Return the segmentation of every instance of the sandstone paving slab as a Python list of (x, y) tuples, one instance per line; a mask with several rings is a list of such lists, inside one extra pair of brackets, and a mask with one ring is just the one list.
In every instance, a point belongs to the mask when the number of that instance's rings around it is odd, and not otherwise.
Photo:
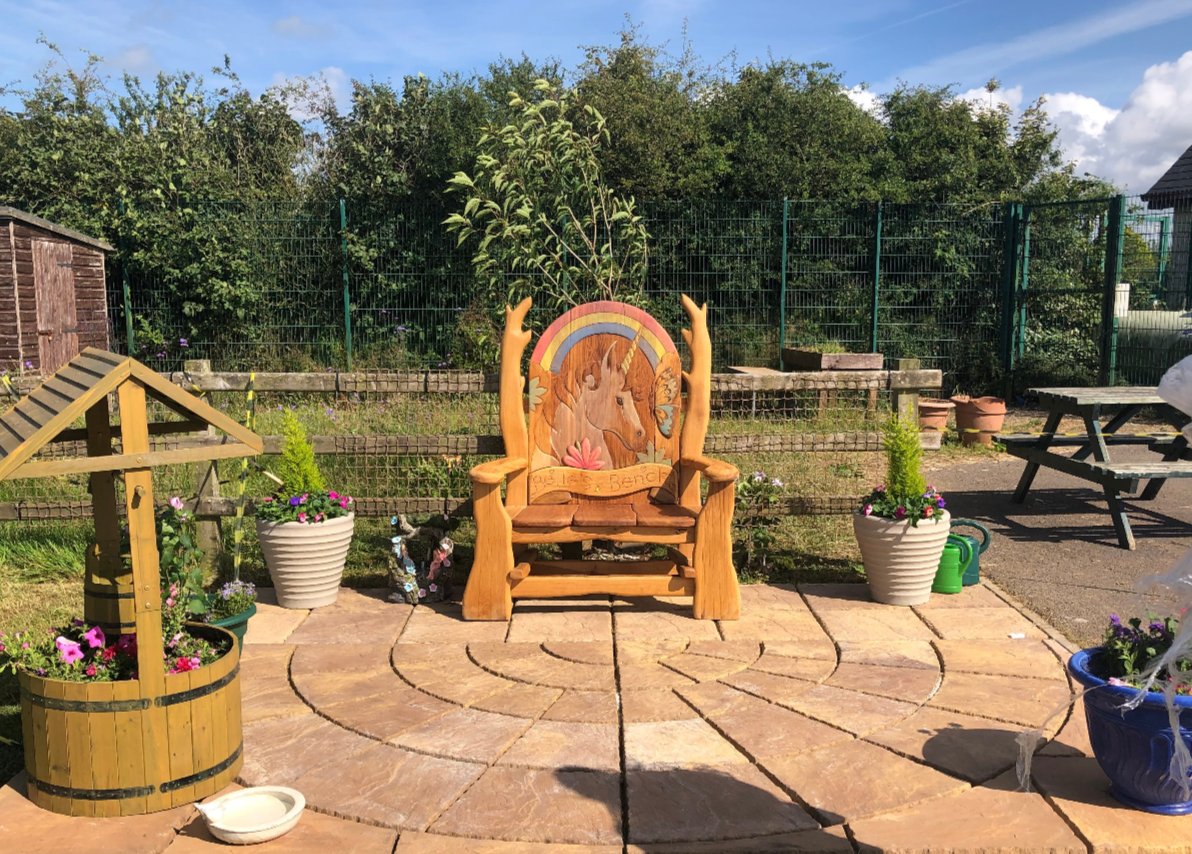
[[(386, 662), (375, 663), (368, 669), (339, 669), (332, 663), (316, 663), (303, 658), (299, 648), (291, 660), (290, 676), (294, 688), (298, 694), (315, 708), (319, 708), (349, 699), (362, 700), (387, 694), (405, 685)], [(345, 661), (346, 665), (360, 663)], [(320, 647), (324, 649), (335, 649), (335, 647)]]
[(798, 640), (765, 640), (762, 644), (765, 654), (797, 658), (802, 658), (835, 662), (838, 658), (837, 644), (825, 635), (820, 635)]
[(874, 601), (866, 583), (845, 583), (820, 583), (799, 585), (799, 590), (812, 611), (818, 614), (831, 610), (855, 610), (859, 609), (878, 611), (893, 607)]
[[(290, 854), (326, 854), (329, 850), (340, 854), (391, 854), (397, 839), (397, 831), (327, 815), (309, 809), (304, 811), (296, 827), (281, 838), (252, 846), (253, 854), (270, 854), (275, 851)], [(209, 832), (202, 818), (197, 816), (182, 829), (177, 838), (167, 850), (169, 854), (213, 854), (218, 851), (226, 852), (229, 845), (214, 838)]]
[(988, 639), (977, 642), (966, 640), (938, 640), (936, 645), (944, 662), (945, 671), (950, 674), (961, 672), (1018, 677), (1025, 676), (1066, 680), (1062, 663), (1043, 640), (1031, 638), (1020, 639)]
[(938, 671), (908, 668), (899, 668), (842, 662), (824, 684), (859, 691), (917, 704), (925, 703), (934, 693), (940, 683), (941, 677)]
[(498, 840), (471, 839), (410, 831), (403, 831), (393, 854), (622, 854), (622, 845), (576, 845), (553, 843), (510, 842)]
[[(817, 813), (824, 824), (839, 824), (969, 788), (967, 783), (867, 742), (854, 740), (794, 755), (770, 758), (761, 763), (765, 769)], [(930, 825), (923, 825), (921, 837)]]
[(1064, 706), (1072, 701), (1067, 683), (1048, 679), (1014, 678), (1005, 676), (958, 673), (946, 675), (939, 690), (929, 703), (934, 707), (1035, 727), (1042, 726), (1049, 719), (1053, 729), (1057, 729), (1065, 718)]
[(714, 620), (696, 620), (691, 617), (691, 606), (689, 602), (682, 610), (674, 604), (657, 604), (655, 599), (637, 607), (614, 605), (613, 611), (615, 631), (619, 642), (636, 640), (645, 641), (663, 638), (685, 641), (720, 640), (721, 636)]
[(579, 769), (619, 773), (620, 765), (619, 731), (617, 725), (538, 720), (498, 759), (498, 764), (550, 769)]
[(472, 708), (520, 717), (536, 718), (553, 705), (564, 691), (558, 688), (517, 683), (511, 683), (505, 688), (478, 700), (472, 704)]
[(618, 638), (615, 653), (617, 662), (621, 664), (634, 663), (654, 663), (664, 658), (681, 654), (687, 650), (691, 644), (686, 638), (669, 638), (665, 636), (647, 640), (637, 640)]
[(416, 690), (402, 683), (397, 683), (390, 691), (384, 694), (359, 698), (355, 697), (318, 707), (318, 713), (340, 725), (375, 739), (384, 741), (394, 739), (407, 730), (455, 710), (456, 706)]
[(600, 772), (576, 771), (555, 771), (504, 766), (491, 768), (436, 820), (429, 829), (432, 833), (467, 837), (523, 842), (580, 844), (585, 845), (620, 845), (622, 838), (620, 786), (619, 775)]
[(457, 709), (404, 731), (397, 740), (398, 744), (412, 750), (471, 762), (492, 763), (528, 729), (531, 723), (528, 719), (470, 709)]
[(354, 756), (376, 745), (377, 741), (347, 730), (311, 713), (304, 716), (275, 718), (244, 724), (244, 764), (237, 780), (246, 785), (294, 785), (294, 781), (311, 771), (331, 770), (351, 763)]
[(600, 643), (588, 642), (554, 641), (545, 642), (542, 648), (549, 654), (570, 661), (587, 664), (600, 665), (611, 665), (614, 661), (612, 642), (610, 638)]
[[(707, 718), (726, 713), (751, 701), (766, 702), (723, 683), (715, 682), (701, 684), (687, 688), (680, 689), (676, 692), (703, 716)], [(765, 708), (770, 708), (769, 703)]]
[(776, 703), (787, 705), (792, 703), (816, 686), (810, 681), (749, 669), (738, 673), (732, 674), (720, 681), (737, 689)]
[(927, 707), (922, 709), (894, 726), (869, 734), (866, 739), (923, 762), (944, 772), (974, 783), (984, 782), (1014, 767), (1018, 754), (1016, 738), (1022, 729), (1014, 725)]
[(934, 611), (944, 609), (961, 608), (999, 608), (1007, 610), (1014, 610), (1009, 604), (990, 589), (982, 584), (964, 586), (959, 594), (933, 594), (927, 603), (913, 607), (919, 611)]
[(658, 687), (673, 688), (683, 687), (699, 680), (655, 661), (646, 663), (624, 663), (618, 669), (618, 681), (622, 690), (645, 689)]
[(1018, 612), (1005, 606), (984, 608), (943, 608), (919, 610), (919, 616), (926, 621), (941, 638), (951, 640), (980, 640), (1011, 639), (1019, 634), (1027, 638), (1041, 639), (1046, 635)]
[(608, 599), (604, 597), (603, 601), (583, 600), (523, 600), (516, 603), (507, 637), (508, 641), (553, 641), (610, 642), (612, 637), (612, 617)]
[(850, 640), (839, 643), (841, 663), (865, 664), (885, 667), (919, 669), (940, 671), (940, 659), (934, 646), (929, 641), (882, 641)]
[(505, 640), (509, 623), (501, 621), (464, 621), (462, 614), (462, 605), (452, 602), (422, 604), (415, 607), (398, 639), (398, 644), (427, 643), (464, 643)]
[(741, 588), (742, 605), (740, 619), (733, 621), (720, 621), (721, 632), (727, 640), (764, 639), (805, 639), (823, 636), (823, 632), (804, 600), (794, 588), (782, 585), (746, 585)]
[(1092, 845), (1095, 852), (1136, 852), (1140, 854), (1187, 854), (1192, 851), (1192, 835), (1189, 831), (1187, 818), (1158, 815), (1125, 807), (1109, 793), (1109, 782), (1093, 757), (1043, 757), (1037, 756), (1032, 765), (1032, 778), (1036, 786)]
[(556, 702), (542, 714), (543, 719), (552, 720), (600, 723), (616, 722), (618, 718), (617, 695), (611, 691), (593, 691), (565, 690)]
[(389, 647), (397, 640), (414, 606), (387, 602), (358, 594), (350, 594), (345, 589), (335, 604), (322, 608), (313, 609), (306, 619), (286, 638), (287, 642), (299, 644), (329, 644), (374, 642)]
[(733, 764), (747, 763), (748, 759), (704, 720), (697, 718), (675, 721), (625, 723), (624, 729), (625, 766), (630, 769), (662, 770), (685, 766), (705, 766), (720, 767)]
[(708, 715), (707, 719), (716, 729), (747, 755), (756, 761), (803, 752), (817, 748), (852, 740), (854, 736), (841, 730), (784, 708), (753, 697), (742, 697), (726, 708)]
[(782, 852), (852, 852), (853, 848), (842, 825), (825, 828), (734, 840), (721, 840), (705, 842), (631, 844), (626, 847), (627, 854), (778, 854)]
[(627, 783), (630, 843), (675, 842), (741, 839), (818, 828), (819, 824), (755, 767), (748, 763), (721, 767), (680, 768), (666, 771), (629, 769), (626, 774)]
[(932, 851), (979, 852), (1029, 852), (1046, 851), (1052, 854), (1080, 854), (1088, 849), (1041, 795), (1015, 791), (1013, 775), (1004, 775), (987, 785), (970, 788), (944, 797), (852, 822), (850, 828), (862, 852), (878, 851), (891, 853)]
[[(487, 670), (499, 672), (501, 667), (508, 662), (550, 657), (544, 651), (540, 643), (529, 641), (518, 642), (487, 641), (467, 643), (466, 647), (456, 646), (462, 657), (468, 658)], [(416, 652), (411, 663), (425, 664), (434, 662), (433, 650), (439, 649), (438, 645), (416, 644), (396, 646), (394, 653), (396, 660), (410, 652)]]
[(749, 666), (747, 662), (684, 652), (677, 655), (665, 657), (662, 661), (665, 667), (675, 670), (692, 680), (699, 682), (715, 680), (727, 675), (744, 669)]
[(265, 590), (258, 592), (257, 612), (249, 621), (244, 640), (245, 645), (284, 643), (288, 638), (302, 623), (310, 612), (305, 609), (288, 609), (262, 601)]
[(837, 664), (835, 659), (796, 658), (772, 653), (768, 651), (749, 666), (751, 670), (816, 682), (824, 681), (835, 671)]
[(628, 690), (621, 694), (622, 718), (625, 723), (692, 719), (699, 717), (698, 713), (680, 698), (673, 689), (660, 689)]
[(156, 854), (166, 850), (174, 838), (175, 831), (187, 823), (197, 812), (189, 805), (162, 812), (116, 819), (64, 816), (44, 810), (29, 801), (26, 792), (25, 775), (22, 771), (0, 789), (0, 851), (24, 854), (61, 854), (64, 850), (76, 854)]
[(464, 664), (446, 663), (440, 668), (421, 666), (417, 668), (400, 668), (402, 677), (419, 690), (443, 700), (465, 707), (473, 705), (509, 687), (510, 682), (502, 677), (490, 674), (470, 661)]
[(889, 640), (893, 641), (914, 640), (934, 640), (936, 636), (917, 614), (910, 608), (885, 605), (881, 610), (832, 608), (821, 611), (819, 615), (830, 637), (837, 642)]
[(845, 730), (856, 735), (860, 735), (886, 728), (911, 715), (918, 707), (914, 704), (827, 685), (813, 685), (806, 691), (780, 703), (796, 711)]
[(292, 786), (302, 792), (312, 807), (342, 817), (398, 829), (423, 829), (484, 772), (484, 766), (406, 751), (391, 745), (373, 742), (371, 746), (347, 762), (342, 761), (309, 772), (296, 780)]
[(1039, 750), (1039, 755), (1050, 756), (1093, 756), (1094, 754), (1089, 740), (1084, 698), (1077, 698), (1074, 702), (1067, 719), (1051, 741)]
[(708, 656), (718, 658), (724, 658), (748, 663), (758, 658), (761, 652), (761, 644), (754, 640), (744, 640), (742, 641), (694, 641), (688, 644), (685, 651), (691, 654)]
[(241, 671), (242, 721), (247, 722), (273, 717), (307, 714), (310, 710), (306, 703), (296, 694), (289, 681), (289, 661), (294, 649), (293, 645), (277, 644), (257, 644), (246, 649), (241, 661)]
[(614, 667), (606, 664), (588, 664), (560, 658), (549, 654), (539, 647), (535, 651), (519, 657), (493, 662), (491, 666), (492, 671), (505, 678), (525, 683), (557, 688), (585, 690), (612, 690), (615, 686)]

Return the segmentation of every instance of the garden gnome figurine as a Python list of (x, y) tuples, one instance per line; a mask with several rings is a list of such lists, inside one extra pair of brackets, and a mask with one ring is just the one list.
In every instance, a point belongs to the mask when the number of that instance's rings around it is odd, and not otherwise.
[(443, 536), (432, 553), (431, 560), (426, 570), (425, 575), (420, 581), (419, 596), (426, 601), (443, 601), (449, 598), (451, 587), (451, 572), (452, 562), (451, 557), (454, 550), (454, 543), (449, 537)]

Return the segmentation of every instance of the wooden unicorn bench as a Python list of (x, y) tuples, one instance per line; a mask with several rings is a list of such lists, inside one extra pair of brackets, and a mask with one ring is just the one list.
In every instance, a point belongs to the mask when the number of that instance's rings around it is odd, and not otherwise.
[[(507, 312), (501, 351), (499, 419), (507, 456), (477, 465), (470, 472), (477, 535), (475, 557), (463, 599), (464, 617), (476, 620), (509, 620), (513, 598), (571, 597), (592, 594), (623, 596), (693, 596), (696, 619), (737, 619), (741, 602), (730, 551), (737, 468), (702, 455), (710, 408), (711, 347), (705, 309), (682, 297), (691, 328), (682, 332), (691, 354), (691, 370), (684, 374), (677, 349), (666, 331), (644, 310), (607, 300), (576, 307), (557, 319), (542, 335), (531, 356), (528, 388), (521, 372), (522, 355), (532, 335), (521, 327), (532, 303), (529, 297)], [(666, 560), (539, 560), (533, 544), (581, 542), (594, 539), (666, 545)], [(708, 481), (706, 500), (701, 503), (701, 477)]]

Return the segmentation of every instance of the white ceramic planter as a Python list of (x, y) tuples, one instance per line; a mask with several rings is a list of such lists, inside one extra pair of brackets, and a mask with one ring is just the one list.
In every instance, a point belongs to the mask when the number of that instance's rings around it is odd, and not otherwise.
[(278, 604), (284, 608), (309, 609), (333, 604), (337, 596), (354, 528), (354, 513), (343, 517), (312, 524), (295, 522), (275, 523), (257, 521), (258, 539), (275, 588)]
[(950, 515), (945, 510), (937, 521), (922, 521), (915, 527), (904, 521), (895, 521), (874, 516), (854, 515), (854, 532), (859, 545), (872, 596), (876, 602), (905, 606), (922, 604), (928, 601), (950, 528)]

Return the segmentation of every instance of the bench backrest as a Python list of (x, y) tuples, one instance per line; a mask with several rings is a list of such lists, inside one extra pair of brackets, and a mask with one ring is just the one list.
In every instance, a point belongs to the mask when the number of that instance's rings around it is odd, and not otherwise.
[(584, 498), (636, 503), (650, 493), (664, 501), (675, 501), (682, 398), (682, 369), (679, 354), (669, 334), (644, 310), (619, 302), (601, 301), (572, 308), (550, 325), (540, 338), (530, 358), (528, 391), (530, 472), (527, 503), (556, 503)]

